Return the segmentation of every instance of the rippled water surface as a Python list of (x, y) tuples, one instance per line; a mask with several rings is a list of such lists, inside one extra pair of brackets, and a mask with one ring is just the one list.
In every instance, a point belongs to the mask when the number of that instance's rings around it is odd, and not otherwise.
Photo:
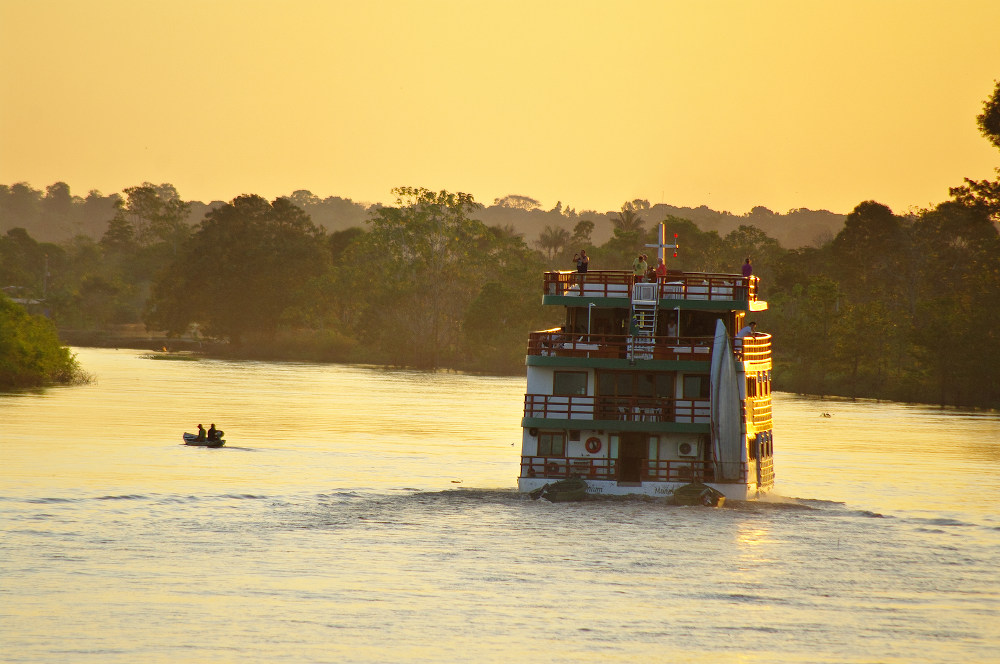
[[(759, 503), (729, 503), (725, 508), (677, 507), (649, 499), (604, 499), (575, 504), (535, 502), (516, 493), (524, 380), (327, 365), (146, 360), (138, 351), (78, 349), (79, 358), (96, 383), (0, 397), (0, 661), (22, 662), (996, 662), (1000, 642), (1000, 417), (914, 406), (807, 399), (778, 394), (775, 399), (777, 496)], [(181, 446), (181, 432), (212, 422), (226, 431), (227, 447), (215, 450)]]

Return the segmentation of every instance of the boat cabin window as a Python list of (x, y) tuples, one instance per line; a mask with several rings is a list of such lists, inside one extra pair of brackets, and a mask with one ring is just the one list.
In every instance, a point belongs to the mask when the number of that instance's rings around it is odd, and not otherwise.
[(565, 456), (565, 432), (560, 431), (558, 432), (540, 432), (538, 435), (538, 456)]
[(713, 337), (715, 333), (716, 321), (721, 318), (728, 324), (731, 324), (731, 320), (728, 314), (722, 315), (716, 312), (704, 311), (681, 311), (680, 336), (691, 337)]
[(709, 375), (705, 374), (688, 374), (683, 376), (683, 397), (686, 399), (706, 399), (710, 397)]
[(673, 397), (674, 373), (670, 372), (604, 371), (600, 371), (597, 377), (597, 386), (598, 394), (602, 396), (632, 396), (655, 397)]
[(587, 372), (583, 371), (555, 371), (553, 374), (553, 395), (572, 396), (583, 395), (587, 395)]
[(589, 325), (590, 333), (596, 335), (604, 335), (625, 334), (627, 325), (628, 310), (623, 308), (608, 308), (568, 307), (564, 329), (577, 334), (585, 334)]

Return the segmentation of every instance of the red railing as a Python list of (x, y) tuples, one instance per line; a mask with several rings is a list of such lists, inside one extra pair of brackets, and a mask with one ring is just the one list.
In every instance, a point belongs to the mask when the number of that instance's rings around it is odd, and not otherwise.
[(543, 293), (550, 295), (585, 295), (589, 297), (619, 297), (630, 298), (632, 286), (635, 282), (633, 273), (625, 271), (598, 271), (582, 273), (563, 271), (544, 272)]
[[(565, 457), (521, 456), (521, 478), (563, 479), (575, 476), (585, 479), (627, 481), (635, 478), (619, 478), (619, 459), (600, 457)], [(639, 459), (638, 481), (713, 481), (715, 477), (714, 465), (713, 461), (693, 460), (661, 460)]]
[(758, 480), (758, 487), (765, 489), (772, 488), (774, 485), (774, 478), (773, 457), (766, 457), (761, 459), (760, 460), (760, 470)]
[(734, 339), (734, 346), (737, 350), (742, 360), (750, 362), (769, 362), (771, 359), (771, 342), (772, 338), (771, 334), (759, 333), (754, 336), (750, 336)]
[[(657, 280), (658, 299), (756, 301), (759, 278), (730, 274), (673, 272)], [(582, 273), (567, 271), (551, 271), (544, 274), (543, 293), (549, 295), (631, 298), (632, 286), (638, 281), (631, 272), (611, 270)]]
[[(529, 333), (528, 355), (541, 356), (603, 358), (627, 359), (631, 335), (577, 334), (565, 333), (560, 328)], [(710, 361), (713, 342), (713, 337), (681, 337), (657, 336), (653, 338), (651, 359), (660, 360), (695, 361)], [(753, 337), (732, 338), (731, 342), (738, 360), (767, 364), (771, 361), (771, 334), (759, 334)], [(651, 347), (643, 344), (644, 351)]]
[(768, 395), (764, 397), (754, 397), (747, 400), (746, 407), (749, 412), (749, 422), (755, 430), (760, 431), (768, 430), (773, 428), (772, 417), (772, 408), (771, 399)]
[(709, 400), (678, 399), (667, 397), (652, 397), (574, 396), (535, 394), (525, 394), (524, 416), (531, 418), (554, 419), (606, 420), (640, 422), (708, 422), (710, 414)]
[[(627, 335), (587, 334), (566, 334), (559, 328), (529, 333), (528, 355), (569, 357), (612, 358), (624, 359), (628, 357), (629, 344), (632, 337)], [(652, 351), (654, 360), (710, 360), (712, 337), (680, 337), (658, 336), (653, 338)], [(646, 350), (648, 346), (644, 344), (642, 349)]]

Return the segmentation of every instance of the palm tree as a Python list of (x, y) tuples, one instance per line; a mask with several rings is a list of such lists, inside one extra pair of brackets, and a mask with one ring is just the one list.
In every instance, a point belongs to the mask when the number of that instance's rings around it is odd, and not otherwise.
[(550, 260), (556, 255), (563, 251), (569, 243), (571, 239), (571, 235), (566, 229), (550, 226), (546, 226), (541, 233), (536, 245), (546, 252), (547, 256)]
[(636, 232), (641, 234), (645, 221), (638, 215), (635, 202), (627, 202), (622, 205), (620, 212), (612, 215), (611, 220), (614, 226), (616, 235)]

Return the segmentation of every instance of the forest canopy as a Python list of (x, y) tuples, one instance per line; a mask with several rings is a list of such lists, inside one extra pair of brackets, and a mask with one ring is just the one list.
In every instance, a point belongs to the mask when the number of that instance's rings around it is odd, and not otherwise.
[[(528, 195), (510, 194), (486, 208), (468, 194), (409, 187), (393, 189), (394, 204), (362, 206), (338, 197), (321, 199), (304, 190), (271, 201), (251, 194), (208, 205), (183, 200), (171, 185), (144, 183), (107, 198), (96, 191), (78, 200), (62, 182), (49, 187), (44, 195), (21, 183), (0, 188), (0, 286), (44, 303), (46, 316), (65, 333), (140, 324), (184, 338), (216, 343), (214, 350), (239, 356), (357, 362), (509, 373), (522, 372), (527, 332), (560, 324), (562, 313), (541, 307), (540, 276), (545, 269), (573, 269), (573, 254), (584, 248), (591, 257), (590, 270), (627, 269), (638, 251), (655, 242), (658, 223), (679, 236), (680, 250), (668, 267), (682, 270), (735, 273), (749, 256), (770, 309), (757, 315), (761, 328), (774, 333), (775, 388), (796, 392), (1000, 408), (1000, 386), (996, 373), (982, 368), (1000, 366), (1000, 168), (996, 180), (963, 180), (940, 205), (900, 215), (876, 200), (861, 201), (847, 216), (798, 210), (779, 215), (761, 206), (742, 216), (630, 200), (611, 212), (577, 211), (560, 203), (548, 211)], [(999, 82), (976, 121), (985, 138), (1000, 148), (1000, 86)], [(29, 229), (41, 219), (59, 219), (64, 229), (79, 231), (57, 242), (35, 237)], [(345, 226), (330, 214), (354, 220)]]

